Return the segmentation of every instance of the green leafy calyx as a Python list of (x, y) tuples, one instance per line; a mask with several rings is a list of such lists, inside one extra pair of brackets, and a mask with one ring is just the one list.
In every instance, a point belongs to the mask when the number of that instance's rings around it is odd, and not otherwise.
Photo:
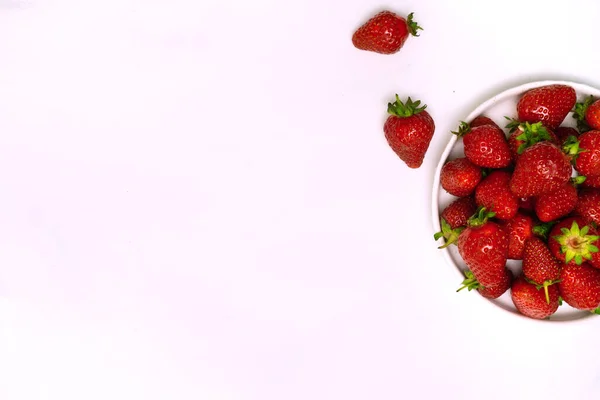
[(555, 236), (554, 238), (561, 246), (560, 251), (565, 254), (565, 262), (568, 263), (573, 260), (577, 265), (581, 265), (586, 260), (590, 260), (593, 254), (599, 251), (598, 247), (595, 244), (600, 237), (596, 235), (589, 235), (589, 228), (587, 225), (580, 228), (576, 221), (573, 221), (571, 228), (562, 228), (561, 231), (562, 235)]
[(461, 121), (459, 127), (460, 128), (456, 131), (453, 131), (451, 132), (459, 137), (463, 137), (464, 136), (471, 131), (470, 125), (467, 122)]
[(519, 141), (522, 142), (517, 149), (517, 153), (520, 154), (526, 149), (530, 147), (539, 142), (544, 141), (551, 140), (551, 136), (547, 129), (543, 126), (541, 122), (536, 123), (532, 124), (528, 122), (523, 123), (518, 125), (518, 129), (522, 132), (515, 138)]
[(488, 212), (485, 207), (479, 207), (475, 214), (469, 218), (468, 223), (468, 227), (478, 227), (482, 226), (487, 223), (489, 219), (494, 217), (496, 214), (493, 212)]
[(471, 271), (468, 270), (464, 272), (465, 276), (465, 278), (462, 283), (461, 285), (463, 285), (455, 292), (459, 292), (465, 288), (469, 291), (482, 288), (481, 284), (478, 282), (474, 275)]
[(452, 244), (456, 243), (460, 235), (465, 228), (466, 227), (460, 227), (453, 229), (451, 227), (446, 220), (442, 218), (441, 221), (441, 231), (434, 234), (434, 238), (436, 241), (443, 237), (445, 238), (445, 244), (437, 248), (440, 249), (446, 248)]
[(576, 103), (576, 104), (573, 110), (573, 117), (577, 122), (577, 129), (582, 133), (590, 130), (591, 129), (587, 123), (585, 118), (587, 111), (589, 107), (594, 101), (594, 97), (590, 95), (591, 96), (587, 97), (583, 103)]
[(387, 112), (392, 115), (403, 118), (412, 116), (421, 112), (425, 110), (427, 106), (425, 105), (421, 106), (421, 100), (413, 101), (409, 96), (405, 104), (402, 102), (397, 94), (395, 95), (396, 101), (393, 103), (388, 103), (388, 107)]
[(419, 36), (418, 31), (418, 30), (422, 30), (424, 29), (420, 26), (419, 26), (417, 22), (413, 20), (414, 13), (412, 12), (408, 15), (407, 19), (407, 23), (408, 29), (411, 35), (418, 37)]

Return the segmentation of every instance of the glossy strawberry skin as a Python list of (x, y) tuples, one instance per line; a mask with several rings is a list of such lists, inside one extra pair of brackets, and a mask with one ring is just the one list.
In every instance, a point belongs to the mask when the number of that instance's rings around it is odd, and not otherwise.
[(584, 133), (579, 136), (579, 149), (586, 150), (578, 154), (575, 160), (575, 168), (582, 176), (591, 177), (600, 175), (600, 130), (593, 130)]
[(586, 179), (581, 185), (582, 188), (596, 188), (600, 189), (600, 175), (596, 176), (586, 176)]
[(442, 211), (441, 217), (450, 225), (451, 229), (455, 229), (459, 227), (466, 226), (469, 218), (475, 213), (477, 208), (473, 197), (469, 196), (460, 198), (454, 201)]
[(497, 128), (497, 130), (501, 128), (490, 118), (486, 116), (481, 115), (481, 116), (476, 117), (470, 124), (471, 129), (475, 128), (479, 126), (490, 125)]
[(483, 286), (493, 286), (502, 282), (508, 253), (508, 237), (502, 228), (497, 224), (488, 220), (485, 224), (475, 227), (468, 226), (460, 235), (458, 241), (458, 247), (459, 253), (468, 267), (473, 273), (478, 281)]
[(522, 275), (513, 281), (511, 289), (511, 297), (518, 311), (524, 315), (536, 319), (543, 319), (547, 318), (556, 312), (559, 306), (559, 290), (556, 284), (548, 287), (550, 302), (546, 301), (544, 290), (537, 288), (534, 284), (527, 282)]
[(353, 45), (360, 50), (370, 51), (382, 54), (392, 54), (398, 52), (404, 45), (410, 33), (410, 29), (409, 24), (406, 19), (390, 11), (382, 11), (371, 18), (367, 22), (357, 29), (352, 38)]
[(509, 242), (508, 249), (508, 259), (519, 260), (523, 259), (523, 254), (526, 240), (534, 236), (533, 231), (534, 223), (533, 218), (525, 214), (518, 212), (512, 219), (498, 222), (500, 226), (504, 229), (507, 234)]
[(458, 197), (462, 197), (470, 195), (475, 189), (481, 180), (482, 178), (482, 173), (481, 168), (472, 163), (466, 158), (459, 158), (448, 162), (441, 168), (440, 181), (442, 188), (451, 194)]
[(558, 127), (554, 132), (557, 137), (560, 144), (563, 145), (566, 140), (569, 136), (573, 136), (577, 138), (579, 136), (579, 132), (575, 128), (569, 127)]
[(570, 179), (572, 172), (572, 167), (568, 158), (561, 150), (558, 146), (546, 141), (538, 143), (528, 148), (521, 154), (517, 160), (510, 184), (511, 191), (518, 197), (525, 197), (538, 196), (555, 190), (566, 184)]
[(559, 279), (561, 270), (562, 263), (557, 260), (552, 254), (550, 250), (542, 240), (536, 237), (532, 237), (527, 240), (524, 250), (522, 266), (524, 276), (540, 286), (547, 281), (555, 281)]
[(598, 226), (600, 226), (600, 189), (595, 189), (585, 188), (580, 190), (578, 201), (574, 210), (574, 214), (581, 216), (588, 223), (594, 222)]
[(565, 85), (549, 85), (528, 91), (521, 97), (517, 105), (518, 121), (534, 123), (541, 122), (551, 129), (556, 129), (564, 120), (568, 114), (574, 107), (577, 100), (577, 96), (574, 89)]
[(519, 205), (519, 200), (510, 190), (509, 184), (511, 177), (510, 173), (498, 170), (492, 172), (480, 182), (475, 191), (475, 201), (478, 206), (482, 206), (495, 213), (496, 218), (506, 220), (513, 218), (517, 213)]
[(585, 119), (590, 128), (594, 130), (600, 130), (600, 100), (597, 100), (591, 104), (588, 108), (585, 115)]
[(511, 286), (513, 278), (512, 272), (505, 268), (504, 274), (503, 274), (500, 282), (495, 285), (486, 287), (482, 287), (477, 290), (483, 297), (490, 299), (495, 299), (503, 295)]
[(600, 306), (600, 270), (592, 267), (586, 263), (579, 265), (564, 265), (560, 277), (561, 281), (558, 284), (561, 296), (566, 303), (575, 308), (583, 310), (593, 310)]
[(489, 168), (502, 168), (511, 165), (511, 156), (510, 151), (506, 137), (504, 133), (500, 128), (490, 125), (482, 125), (471, 129), (463, 138), (464, 150), (465, 156), (472, 162), (480, 167)]
[[(548, 236), (548, 246), (553, 256), (564, 264), (566, 260), (565, 255), (561, 250), (561, 245), (554, 237), (562, 235), (561, 229), (564, 228), (570, 229), (573, 222), (577, 222), (580, 229), (588, 225), (590, 235), (596, 235), (598, 234), (597, 230), (587, 223), (583, 217), (579, 216), (572, 216), (574, 217), (569, 217), (562, 220), (553, 226)], [(597, 268), (600, 268), (600, 252), (592, 253), (592, 260), (586, 260), (589, 264)], [(597, 241), (591, 244), (593, 244), (600, 247), (600, 241)], [(575, 260), (571, 260), (569, 264), (575, 264)]]
[(539, 220), (543, 222), (549, 222), (564, 217), (573, 211), (578, 203), (578, 193), (577, 188), (570, 182), (549, 193), (541, 195), (535, 200), (534, 206), (535, 212)]
[(422, 164), (435, 130), (435, 122), (425, 110), (408, 117), (399, 117), (391, 114), (387, 119), (384, 125), (384, 131), (386, 139), (389, 145), (402, 161), (404, 161), (408, 167), (414, 169), (419, 168)]

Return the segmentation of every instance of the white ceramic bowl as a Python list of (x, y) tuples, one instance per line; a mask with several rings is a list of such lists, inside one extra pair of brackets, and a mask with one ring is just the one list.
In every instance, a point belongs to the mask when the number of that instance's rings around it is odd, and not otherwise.
[[(530, 89), (553, 84), (562, 84), (571, 86), (576, 90), (579, 102), (589, 95), (600, 97), (600, 90), (584, 84), (566, 81), (537, 81), (518, 86), (507, 90), (491, 98), (480, 105), (463, 120), (470, 123), (478, 115), (485, 115), (491, 118), (503, 128), (506, 124), (505, 116), (516, 118), (516, 105), (521, 95)], [(445, 191), (440, 185), (440, 173), (443, 166), (447, 161), (464, 156), (462, 140), (448, 132), (450, 139), (441, 157), (435, 172), (432, 199), (432, 215), (434, 232), (440, 231), (440, 212), (456, 198)], [(593, 315), (589, 312), (574, 309), (564, 302), (556, 313), (545, 321), (576, 321)], [(463, 271), (467, 268), (459, 254), (456, 245), (441, 250), (446, 260), (457, 272), (456, 287), (464, 278)], [(510, 290), (496, 300), (488, 300), (475, 293), (469, 293), (474, 297), (472, 301), (491, 301), (502, 309), (525, 318), (516, 309), (510, 297)], [(517, 276), (521, 271), (521, 261), (509, 260), (507, 265)], [(569, 113), (562, 126), (575, 126), (575, 121)], [(457, 119), (455, 128), (457, 129), (460, 121)], [(443, 238), (439, 240), (440, 245), (444, 242)]]

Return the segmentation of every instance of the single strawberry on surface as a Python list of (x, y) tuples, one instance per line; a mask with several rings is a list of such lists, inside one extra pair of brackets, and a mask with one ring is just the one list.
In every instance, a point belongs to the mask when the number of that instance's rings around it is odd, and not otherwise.
[(523, 94), (517, 105), (518, 120), (524, 122), (536, 123), (541, 121), (547, 127), (551, 129), (557, 128), (563, 121), (576, 104), (577, 98), (576, 92), (572, 87), (565, 85), (555, 84), (532, 89)]
[(588, 224), (594, 223), (596, 226), (600, 226), (600, 189), (584, 188), (579, 192), (578, 201), (574, 210), (574, 214), (583, 217)]
[(486, 287), (482, 286), (477, 280), (472, 272), (468, 270), (464, 272), (465, 278), (457, 292), (467, 289), (469, 291), (476, 289), (484, 297), (490, 299), (496, 299), (506, 292), (511, 286), (513, 278), (511, 270), (505, 269), (502, 279), (495, 285)]
[(460, 235), (458, 239), (458, 250), (460, 255), (467, 266), (473, 273), (479, 283), (485, 287), (495, 285), (502, 281), (508, 254), (508, 237), (503, 229), (496, 223), (489, 220), (495, 214), (488, 212), (483, 206), (474, 216), (469, 219), (467, 226)]
[(410, 13), (406, 19), (399, 15), (390, 11), (382, 11), (371, 18), (364, 24), (356, 30), (352, 37), (352, 41), (354, 46), (359, 49), (384, 54), (392, 54), (398, 52), (404, 45), (409, 36), (418, 36), (418, 30), (423, 30), (413, 19), (413, 13)]
[(511, 297), (518, 311), (528, 317), (536, 319), (544, 319), (549, 317), (556, 312), (559, 306), (559, 288), (555, 285), (548, 287), (548, 298), (546, 298), (545, 292), (532, 283), (528, 282), (523, 276), (520, 276), (513, 281), (511, 288)]
[(569, 159), (558, 146), (546, 141), (540, 142), (524, 150), (517, 160), (510, 184), (511, 191), (518, 197), (525, 197), (538, 196), (555, 190), (566, 184), (569, 180), (572, 174), (572, 167)]
[(560, 295), (564, 301), (572, 307), (583, 310), (596, 310), (600, 305), (600, 270), (592, 267), (586, 263), (579, 265), (575, 265), (571, 264), (563, 266), (558, 285), (560, 291)]
[(585, 181), (585, 177), (581, 176), (577, 176), (561, 187), (551, 192), (541, 195), (535, 199), (534, 206), (535, 212), (539, 220), (543, 222), (550, 222), (561, 218), (571, 213), (575, 208), (578, 202), (578, 191), (577, 186)]
[(467, 224), (469, 218), (475, 213), (477, 208), (472, 196), (460, 198), (454, 201), (444, 209), (441, 215), (441, 226), (442, 230), (433, 236), (436, 241), (443, 237), (445, 238), (445, 244), (437, 248), (445, 248), (456, 242), (461, 232)]
[(503, 168), (511, 165), (511, 155), (508, 143), (504, 132), (496, 126), (492, 125), (481, 125), (473, 128), (465, 122), (461, 122), (459, 130), (453, 133), (463, 138), (464, 152), (466, 157), (474, 164), (484, 168)]
[(462, 197), (470, 195), (475, 189), (483, 177), (481, 168), (471, 162), (466, 158), (459, 158), (448, 162), (443, 166), (440, 175), (440, 183), (443, 189), (447, 191), (448, 193), (458, 197)]
[(555, 258), (566, 264), (576, 264), (580, 265), (584, 262), (588, 262), (596, 268), (600, 268), (600, 255), (598, 247), (600, 237), (595, 229), (586, 223), (585, 219), (579, 216), (574, 216), (562, 220), (553, 226), (548, 236), (548, 247)]
[(511, 177), (510, 173), (499, 170), (495, 170), (482, 180), (475, 190), (475, 200), (477, 205), (484, 207), (494, 213), (496, 218), (506, 220), (513, 218), (517, 213), (519, 206), (519, 200), (510, 190), (509, 184)]
[(525, 244), (522, 266), (524, 276), (536, 285), (543, 287), (546, 298), (548, 302), (550, 301), (548, 295), (548, 287), (558, 282), (560, 278), (562, 263), (555, 258), (545, 243), (539, 237), (531, 237)]
[(396, 101), (393, 103), (388, 103), (388, 111), (389, 115), (384, 125), (384, 134), (389, 145), (402, 161), (410, 168), (414, 169), (419, 168), (422, 164), (435, 130), (435, 123), (426, 110), (425, 112), (426, 105), (421, 106), (421, 101), (412, 101), (410, 97), (404, 104), (396, 94)]
[(508, 236), (509, 243), (508, 248), (508, 259), (518, 260), (522, 260), (525, 244), (528, 239), (534, 236), (534, 222), (532, 217), (523, 213), (519, 212), (511, 219), (497, 222), (504, 229)]
[(579, 173), (589, 178), (600, 175), (600, 130), (591, 130), (581, 134), (576, 140), (568, 140), (563, 146), (564, 151), (575, 159), (574, 167)]

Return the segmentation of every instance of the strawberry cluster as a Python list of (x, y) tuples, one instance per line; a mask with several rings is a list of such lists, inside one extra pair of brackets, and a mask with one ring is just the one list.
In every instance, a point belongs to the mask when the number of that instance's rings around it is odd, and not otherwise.
[[(434, 236), (436, 240), (445, 239), (444, 247), (455, 245), (467, 268), (461, 289), (476, 290), (485, 297), (494, 299), (509, 291), (518, 311), (531, 318), (544, 319), (555, 313), (562, 301), (577, 309), (600, 313), (600, 236), (598, 232), (600, 221), (600, 100), (589, 98), (577, 104), (577, 94), (572, 87), (564, 85), (549, 85), (524, 92), (517, 105), (517, 118), (507, 118), (506, 132), (487, 116), (480, 116), (469, 123), (463, 122), (455, 133), (463, 140), (464, 156), (447, 162), (441, 170), (440, 183), (443, 189), (458, 198), (441, 212), (441, 231)], [(577, 123), (577, 129), (561, 125), (571, 111)], [(506, 265), (511, 260), (521, 260), (522, 271), (509, 270)]]

